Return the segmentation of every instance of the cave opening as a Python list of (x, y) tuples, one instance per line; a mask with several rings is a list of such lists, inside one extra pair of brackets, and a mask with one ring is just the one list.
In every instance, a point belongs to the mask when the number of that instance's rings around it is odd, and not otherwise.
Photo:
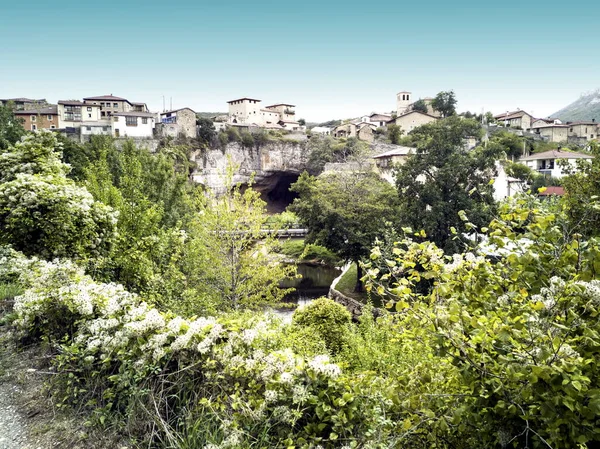
[(298, 180), (299, 176), (298, 174), (287, 173), (277, 174), (274, 180), (268, 188), (262, 191), (261, 197), (267, 204), (267, 211), (271, 214), (282, 213), (293, 201), (297, 197), (297, 193), (290, 191), (290, 187)]

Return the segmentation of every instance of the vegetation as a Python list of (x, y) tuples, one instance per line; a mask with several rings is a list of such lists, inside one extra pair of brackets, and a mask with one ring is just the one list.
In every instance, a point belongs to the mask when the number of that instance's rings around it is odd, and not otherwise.
[(400, 143), (400, 139), (403, 133), (403, 131), (399, 125), (393, 124), (391, 124), (387, 126), (387, 136), (391, 144), (393, 144), (397, 145)]
[(335, 254), (326, 248), (316, 244), (306, 244), (304, 240), (287, 240), (276, 249), (280, 253), (291, 257), (300, 262), (305, 262), (320, 263), (331, 266), (335, 266), (341, 262), (340, 258)]
[[(307, 242), (320, 244), (337, 254), (341, 258), (358, 264), (362, 257), (367, 256), (375, 239), (389, 223), (395, 222), (397, 218), (397, 196), (392, 187), (373, 172), (360, 173), (341, 173), (323, 174), (315, 178), (305, 172), (291, 188), (300, 195), (291, 206), (291, 210), (299, 216), (301, 221), (308, 229)], [(358, 268), (356, 288), (359, 292), (362, 288), (362, 271)]]
[(415, 111), (423, 113), (428, 113), (428, 109), (427, 105), (423, 99), (420, 99), (415, 102), (414, 102), (412, 106), (412, 110)]
[(470, 150), (465, 149), (464, 141), (468, 137), (482, 135), (480, 125), (472, 120), (453, 117), (428, 124), (411, 131), (411, 137), (417, 148), (416, 154), (396, 170), (396, 184), (400, 201), (400, 219), (402, 226), (424, 231), (424, 236), (435, 243), (449, 254), (462, 250), (460, 242), (464, 240), (463, 236), (470, 231), (459, 215), (461, 211), (465, 211), (473, 223), (481, 227), (492, 218), (494, 211), (494, 204), (491, 181), (494, 174), (494, 164), (499, 155), (498, 149), (494, 146), (480, 147)]
[(307, 164), (307, 169), (309, 173), (316, 175), (322, 172), (326, 163), (340, 163), (361, 161), (365, 156), (369, 147), (366, 142), (353, 138), (336, 139), (329, 136), (321, 136), (311, 138), (308, 143), (308, 148), (309, 156)]
[(14, 116), (11, 101), (6, 105), (0, 105), (0, 150), (5, 150), (10, 146), (16, 144), (25, 133), (21, 120)]
[(213, 123), (210, 118), (199, 117), (197, 121), (198, 131), (198, 138), (200, 142), (207, 146), (212, 144), (216, 138), (217, 134)]
[(437, 94), (433, 100), (431, 104), (434, 110), (438, 111), (444, 117), (448, 117), (456, 114), (456, 105), (457, 101), (453, 90), (448, 91), (442, 91)]

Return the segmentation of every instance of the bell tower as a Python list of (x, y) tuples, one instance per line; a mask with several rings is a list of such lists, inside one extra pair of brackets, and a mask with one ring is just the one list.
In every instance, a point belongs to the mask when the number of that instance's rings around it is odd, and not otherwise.
[(400, 91), (402, 92), (397, 93), (397, 115), (399, 116), (407, 112), (410, 104), (411, 104), (412, 100), (411, 101), (412, 93), (410, 92), (404, 91)]

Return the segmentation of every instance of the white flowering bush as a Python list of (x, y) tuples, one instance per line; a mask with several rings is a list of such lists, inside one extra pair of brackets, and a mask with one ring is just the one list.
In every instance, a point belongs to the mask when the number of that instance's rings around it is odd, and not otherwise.
[(115, 237), (117, 217), (115, 212), (109, 207), (94, 200), (89, 192), (66, 177), (69, 167), (60, 161), (58, 143), (52, 133), (43, 132), (24, 137), (23, 140), (0, 155), (0, 244), (9, 244), (28, 255), (38, 255), (44, 258), (67, 257), (82, 259), (101, 256), (107, 252)]
[[(234, 447), (232, 432), (246, 442), (257, 427), (263, 427), (270, 444), (303, 447), (337, 447), (345, 441), (354, 446), (377, 432), (383, 439), (392, 434), (397, 422), (381, 417), (397, 415), (399, 408), (378, 388), (386, 382), (373, 375), (345, 373), (327, 354), (305, 357), (294, 353), (285, 343), (283, 322), (273, 316), (256, 314), (217, 318), (211, 317), (184, 318), (160, 311), (118, 285), (96, 283), (72, 262), (30, 260), (14, 254), (1, 260), (0, 269), (9, 274), (11, 264), (20, 270), (19, 281), (27, 290), (15, 300), (15, 325), (21, 337), (42, 337), (60, 348), (54, 364), (59, 375), (54, 378), (54, 390), (63, 401), (87, 404), (103, 423), (108, 416), (140, 417), (139, 402), (157, 401), (159, 414), (153, 416), (164, 425), (176, 427), (190, 420), (198, 420), (218, 412), (220, 424), (216, 435), (206, 436), (206, 444), (214, 444), (218, 447)], [(198, 405), (190, 408), (189, 397)]]

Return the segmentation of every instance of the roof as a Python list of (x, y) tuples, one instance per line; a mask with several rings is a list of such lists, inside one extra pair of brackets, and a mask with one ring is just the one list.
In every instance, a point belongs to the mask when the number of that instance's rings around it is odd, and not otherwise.
[(116, 116), (125, 116), (144, 117), (148, 117), (155, 118), (156, 114), (148, 112), (136, 111), (130, 111), (126, 112), (120, 112), (114, 113), (111, 115)]
[(374, 159), (390, 157), (397, 156), (403, 156), (408, 155), (415, 152), (416, 149), (411, 147), (407, 147), (401, 146), (401, 147), (394, 149), (372, 157)]
[(146, 103), (142, 102), (130, 102), (131, 105), (136, 105), (140, 106), (138, 105), (146, 106)]
[(279, 103), (281, 104), (275, 104), (268, 106), (265, 107), (267, 108), (271, 108), (279, 106), (283, 106), (294, 107), (296, 106), (291, 104)]
[(241, 98), (229, 101), (227, 103), (231, 104), (232, 103), (245, 100), (261, 102), (262, 100), (255, 99), (246, 97), (242, 98)]
[(30, 110), (14, 111), (14, 115), (58, 115), (58, 113), (57, 106), (54, 105), (49, 107), (33, 109)]
[(299, 124), (299, 122), (295, 121), (285, 120), (281, 120), (277, 123), (282, 123), (295, 124)]
[(59, 103), (57, 104), (64, 105), (79, 106), (96, 107), (100, 108), (100, 105), (89, 104), (81, 102), (82, 101), (72, 100), (62, 100), (57, 102)]
[(500, 114), (494, 116), (495, 119), (500, 120), (506, 120), (521, 117), (525, 115), (532, 116), (526, 112), (521, 110), (516, 110), (518, 111), (514, 111)]
[(579, 121), (575, 122), (568, 122), (565, 124), (569, 126), (578, 125), (591, 125), (595, 126), (599, 124), (598, 122), (592, 121)]
[(119, 97), (114, 96), (112, 94), (108, 95), (92, 97), (89, 97), (83, 98), (84, 101), (89, 100), (102, 100), (121, 101), (125, 101), (129, 102), (127, 99)]
[(382, 118), (382, 120), (387, 120), (391, 119), (392, 116), (388, 114), (384, 114), (374, 113), (370, 115), (369, 118), (373, 119), (373, 117), (380, 118)]
[(546, 152), (536, 153), (526, 157), (520, 158), (520, 161), (538, 160), (545, 159), (591, 159), (595, 157), (590, 154), (585, 153), (573, 152), (569, 152), (557, 150), (551, 150)]
[(545, 191), (541, 192), (539, 192), (538, 196), (546, 196), (555, 195), (560, 196), (564, 195), (565, 192), (564, 187), (560, 186), (548, 186)]
[(162, 115), (160, 116), (170, 113), (178, 112), (184, 110), (189, 110), (195, 114), (196, 112), (190, 108), (188, 107), (185, 107), (181, 108), (173, 110), (165, 111), (159, 114)]
[(428, 116), (432, 118), (438, 119), (441, 117), (437, 117), (433, 115), (419, 111), (412, 110), (407, 112), (406, 112), (396, 117), (397, 118), (389, 121), (395, 122), (396, 119), (406, 116), (412, 114), (418, 114)]
[(80, 126), (97, 127), (111, 127), (111, 122), (109, 121), (82, 121)]
[(535, 128), (533, 129), (552, 128), (567, 128), (570, 126), (568, 125), (558, 124), (552, 123), (548, 123), (550, 124), (542, 125), (538, 125), (532, 128)]

